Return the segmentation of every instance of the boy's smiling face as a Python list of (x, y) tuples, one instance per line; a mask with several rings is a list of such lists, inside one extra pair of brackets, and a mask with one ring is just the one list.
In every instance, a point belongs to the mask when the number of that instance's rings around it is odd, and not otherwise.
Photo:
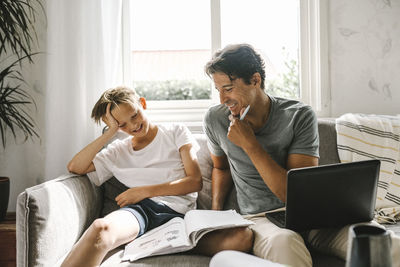
[(146, 106), (144, 98), (141, 98), (140, 103), (136, 103), (132, 104), (124, 103), (119, 105), (111, 110), (111, 113), (118, 123), (119, 129), (128, 134), (132, 136), (138, 137), (142, 137), (146, 136), (149, 130), (149, 123), (148, 119), (143, 110)]

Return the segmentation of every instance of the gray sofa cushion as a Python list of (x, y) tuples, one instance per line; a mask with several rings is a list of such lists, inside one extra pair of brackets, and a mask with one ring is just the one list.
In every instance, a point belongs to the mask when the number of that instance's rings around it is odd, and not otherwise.
[(320, 139), (319, 153), (320, 157), (319, 161), (319, 165), (323, 165), (335, 163), (339, 163), (340, 161), (339, 156), (337, 150), (337, 136), (335, 128), (335, 119), (331, 118), (322, 118), (318, 120), (319, 141)]
[(101, 206), (101, 190), (92, 184), (86, 176), (69, 175), (65, 175), (61, 177), (27, 189), (18, 196), (17, 205), (17, 266), (55, 266), (56, 262), (65, 255), (79, 238), (85, 230), (99, 214)]
[(125, 191), (129, 188), (120, 182), (114, 177), (105, 182), (102, 186), (104, 194), (103, 195), (103, 206), (101, 212), (101, 217), (103, 217), (111, 212), (116, 210), (120, 208), (119, 207), (114, 198), (124, 191)]

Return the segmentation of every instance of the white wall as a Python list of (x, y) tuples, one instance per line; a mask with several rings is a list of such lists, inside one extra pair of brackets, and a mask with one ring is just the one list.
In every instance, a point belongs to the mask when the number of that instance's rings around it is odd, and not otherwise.
[(329, 23), (330, 77), (331, 81), (331, 116), (338, 116), (348, 112), (368, 113), (393, 115), (400, 114), (400, 1), (386, 0), (330, 0)]

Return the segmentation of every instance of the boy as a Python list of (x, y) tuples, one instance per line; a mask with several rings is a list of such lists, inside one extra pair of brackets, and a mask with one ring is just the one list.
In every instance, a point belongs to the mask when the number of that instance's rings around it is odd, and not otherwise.
[[(186, 127), (178, 124), (166, 126), (153, 124), (148, 119), (143, 111), (146, 107), (146, 102), (144, 98), (140, 98), (134, 91), (125, 87), (118, 87), (104, 92), (93, 108), (91, 117), (99, 124), (101, 119), (106, 123), (109, 129), (94, 141), (88, 145), (75, 155), (68, 165), (68, 171), (79, 174), (86, 174), (98, 186), (113, 176), (130, 188), (116, 197), (116, 202), (121, 208), (100, 219), (96, 219), (74, 246), (61, 266), (99, 266), (108, 251), (131, 241), (146, 232), (164, 223), (177, 216), (181, 217), (189, 210), (195, 208), (197, 193), (202, 187), (202, 178), (196, 156), (197, 144)], [(101, 149), (111, 140), (118, 130), (122, 130), (130, 136), (125, 139), (115, 141), (102, 150)]]

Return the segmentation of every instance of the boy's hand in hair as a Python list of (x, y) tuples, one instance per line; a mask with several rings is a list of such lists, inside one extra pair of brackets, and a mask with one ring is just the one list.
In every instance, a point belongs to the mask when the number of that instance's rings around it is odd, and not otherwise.
[(108, 126), (109, 130), (114, 131), (112, 132), (117, 132), (119, 128), (118, 123), (112, 115), (111, 112), (111, 103), (108, 103), (107, 106), (106, 114), (102, 117), (103, 122)]

